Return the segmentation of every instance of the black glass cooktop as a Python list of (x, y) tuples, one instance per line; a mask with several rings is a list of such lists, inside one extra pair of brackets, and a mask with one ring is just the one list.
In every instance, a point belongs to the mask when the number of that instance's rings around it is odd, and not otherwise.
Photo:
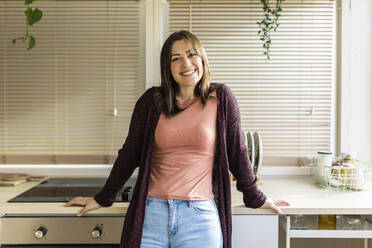
[[(87, 197), (96, 195), (101, 189), (104, 185), (106, 181), (106, 178), (50, 178), (40, 184), (36, 186), (16, 197), (7, 202), (66, 202), (77, 196), (85, 196)], [(131, 198), (133, 189), (135, 184), (136, 180), (135, 178), (130, 178), (120, 192), (117, 194), (116, 201), (121, 202), (129, 202)]]

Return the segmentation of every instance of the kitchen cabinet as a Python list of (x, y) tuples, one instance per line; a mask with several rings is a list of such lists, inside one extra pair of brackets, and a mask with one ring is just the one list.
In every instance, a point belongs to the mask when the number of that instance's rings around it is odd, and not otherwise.
[(232, 215), (232, 248), (260, 248), (264, 247), (277, 248), (278, 246), (278, 215)]

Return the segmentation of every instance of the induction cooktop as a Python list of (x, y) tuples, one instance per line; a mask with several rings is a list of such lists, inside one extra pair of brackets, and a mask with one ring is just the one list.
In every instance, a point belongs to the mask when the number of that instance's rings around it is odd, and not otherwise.
[[(12, 199), (7, 202), (66, 202), (77, 196), (90, 197), (95, 196), (99, 192), (106, 182), (106, 178), (49, 178), (38, 185)], [(130, 202), (134, 186), (136, 182), (136, 178), (130, 178), (126, 183), (122, 189), (117, 195), (116, 200), (118, 202)]]

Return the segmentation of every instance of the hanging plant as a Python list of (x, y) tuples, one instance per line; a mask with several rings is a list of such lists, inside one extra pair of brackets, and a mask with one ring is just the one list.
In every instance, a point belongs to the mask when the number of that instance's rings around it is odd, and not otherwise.
[(278, 20), (280, 16), (280, 12), (282, 11), (281, 4), (281, 3), (286, 0), (276, 0), (276, 4), (275, 8), (270, 8), (269, 5), (269, 0), (260, 0), (263, 5), (264, 15), (264, 19), (261, 21), (256, 23), (259, 25), (260, 29), (258, 33), (263, 44), (264, 51), (264, 55), (266, 55), (266, 59), (269, 60), (270, 58), (270, 54), (271, 36), (270, 38), (271, 31), (276, 31), (276, 30), (279, 26)]
[(33, 9), (30, 7), (30, 3), (31, 4), (37, 0), (25, 0), (26, 11), (24, 12), (26, 17), (26, 32), (24, 36), (16, 38), (11, 42), (15, 45), (17, 40), (21, 40), (24, 42), (28, 40), (29, 40), (27, 50), (31, 50), (35, 45), (36, 43), (36, 39), (31, 35), (30, 30), (29, 30), (31, 26), (41, 20), (43, 15), (42, 11), (37, 8)]

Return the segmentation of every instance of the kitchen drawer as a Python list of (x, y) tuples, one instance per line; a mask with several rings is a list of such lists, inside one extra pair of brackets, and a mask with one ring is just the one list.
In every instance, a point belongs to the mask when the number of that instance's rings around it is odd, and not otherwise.
[(232, 215), (232, 248), (261, 248), (263, 247), (278, 248), (278, 233), (279, 229), (278, 222), (278, 215)]

